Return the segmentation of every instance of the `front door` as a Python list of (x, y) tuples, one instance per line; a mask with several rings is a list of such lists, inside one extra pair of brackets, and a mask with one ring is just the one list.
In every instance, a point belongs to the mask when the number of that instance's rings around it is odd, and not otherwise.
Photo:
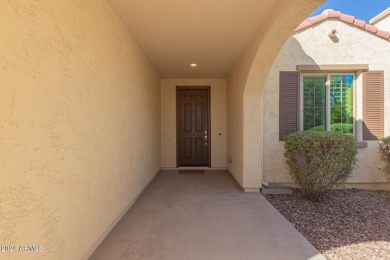
[(210, 166), (210, 133), (209, 129), (210, 125), (209, 87), (190, 88), (182, 87), (177, 87), (178, 106), (177, 107), (177, 159), (178, 157), (177, 166)]

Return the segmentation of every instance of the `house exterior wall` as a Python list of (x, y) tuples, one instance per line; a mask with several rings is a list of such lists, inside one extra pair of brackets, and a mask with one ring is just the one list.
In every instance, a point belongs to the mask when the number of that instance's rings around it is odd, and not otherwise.
[(86, 259), (160, 169), (160, 82), (158, 76), (136, 44), (104, 0), (54, 0), (31, 1), (11, 0), (2, 2), (0, 12), (0, 171), (2, 180), (0, 184), (0, 245), (43, 245), (43, 252), (0, 252), (0, 259)]
[[(312, 27), (295, 33), (288, 40), (277, 57), (272, 67), (263, 93), (264, 137), (264, 181), (275, 183), (291, 183), (292, 179), (290, 178), (284, 156), (284, 142), (279, 141), (279, 71), (296, 71), (296, 65), (335, 64), (368, 64), (370, 70), (384, 70), (385, 82), (384, 98), (385, 102), (384, 115), (385, 119), (384, 126), (385, 136), (390, 135), (390, 61), (383, 58), (383, 53), (390, 53), (390, 43), (387, 41), (340, 21), (328, 20)], [(378, 168), (377, 141), (367, 141), (368, 148), (359, 148), (359, 159), (358, 168), (353, 171), (352, 177), (347, 181), (351, 184), (376, 184), (376, 187), (385, 187), (378, 184), (385, 182), (385, 178)], [(355, 97), (356, 120), (362, 119), (362, 73), (356, 73), (355, 83), (356, 99)], [(337, 29), (337, 40), (332, 41), (327, 34), (333, 29)]]
[(228, 170), (244, 190), (248, 192), (258, 192), (261, 188), (263, 177), (263, 153), (264, 149), (263, 144), (263, 115), (262, 111), (263, 103), (262, 95), (270, 69), (280, 49), (291, 33), (299, 24), (303, 20), (321, 4), (326, 0), (284, 0), (279, 2), (269, 14), (267, 23), (263, 28), (264, 30), (258, 32), (257, 37), (250, 42), (229, 74), (227, 80), (227, 117), (228, 135), (227, 156), (232, 159), (228, 164)]
[(161, 167), (164, 169), (176, 168), (177, 164), (176, 155), (176, 99), (176, 86), (210, 86), (211, 104), (211, 168), (226, 169), (226, 81), (222, 79), (163, 79), (161, 82), (161, 161)]

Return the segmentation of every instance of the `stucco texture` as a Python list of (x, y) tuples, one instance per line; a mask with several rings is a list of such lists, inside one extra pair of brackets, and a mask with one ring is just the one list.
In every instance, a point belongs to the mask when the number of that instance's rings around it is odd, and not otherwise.
[(227, 125), (228, 133), (227, 156), (232, 159), (228, 166), (229, 171), (245, 191), (251, 191), (258, 192), (261, 187), (263, 178), (263, 155), (264, 151), (263, 142), (263, 114), (262, 110), (263, 104), (262, 93), (271, 67), (275, 59), (283, 45), (289, 36), (300, 23), (325, 0), (280, 0), (275, 5), (267, 20), (269, 22), (261, 27), (257, 33), (257, 37), (252, 40), (231, 71), (227, 79)]
[(160, 169), (160, 81), (154, 70), (105, 1), (101, 0), (60, 0), (56, 1), (44, 0), (25, 1), (19, 0), (1, 1), (0, 16), (0, 171), (2, 180), (0, 184), (0, 245), (42, 245), (44, 250), (40, 252), (0, 252), (0, 259), (79, 259), (88, 257), (115, 222)]
[[(390, 46), (389, 42), (360, 29), (337, 20), (328, 20), (314, 26), (298, 32), (289, 38), (277, 57), (271, 69), (263, 94), (264, 104), (263, 108), (264, 124), (264, 181), (271, 182), (288, 183), (292, 181), (288, 173), (288, 169), (285, 161), (283, 143), (279, 141), (279, 71), (296, 71), (296, 65), (335, 64), (368, 64), (370, 70), (385, 70), (385, 94), (384, 98), (385, 102), (385, 136), (390, 135), (390, 72), (390, 61), (383, 58), (383, 53), (390, 53)], [(359, 157), (358, 168), (353, 173), (348, 182), (353, 184), (366, 183), (378, 184), (384, 182), (385, 178), (378, 168), (379, 163), (377, 151), (377, 141), (367, 141), (368, 148), (359, 148)], [(356, 72), (355, 77), (355, 118), (357, 122), (356, 131), (357, 140), (361, 139), (362, 101), (362, 72)], [(337, 39), (333, 40), (327, 36), (332, 29), (337, 29)]]
[(223, 79), (163, 79), (161, 82), (161, 154), (161, 165), (163, 169), (169, 169), (176, 168), (177, 165), (176, 152), (177, 141), (176, 136), (176, 86), (210, 86), (211, 106), (211, 168), (218, 169), (226, 169), (226, 81)]

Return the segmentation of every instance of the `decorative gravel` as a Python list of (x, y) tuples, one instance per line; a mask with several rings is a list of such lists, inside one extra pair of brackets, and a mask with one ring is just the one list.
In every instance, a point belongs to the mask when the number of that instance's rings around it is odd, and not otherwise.
[(329, 191), (325, 196), (324, 201), (315, 203), (305, 200), (299, 195), (299, 190), (294, 190), (293, 195), (265, 195), (266, 199), (288, 220), (291, 222), (294, 227), (328, 259), (390, 259), (390, 191), (375, 191), (355, 189), (340, 189)]

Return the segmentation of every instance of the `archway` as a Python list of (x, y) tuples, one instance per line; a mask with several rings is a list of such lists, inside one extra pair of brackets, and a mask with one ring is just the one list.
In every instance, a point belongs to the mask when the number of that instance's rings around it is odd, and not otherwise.
[[(228, 165), (230, 171), (245, 191), (259, 191), (262, 184), (262, 157), (263, 151), (262, 146), (263, 142), (262, 137), (262, 115), (261, 111), (262, 101), (262, 90), (266, 81), (268, 73), (276, 56), (291, 33), (309, 14), (325, 1), (323, 0), (306, 1), (302, 0), (284, 1), (275, 8), (274, 16), (269, 20), (265, 30), (258, 33), (257, 39), (255, 39), (230, 74), (227, 82), (228, 96), (228, 129), (230, 129), (228, 136), (228, 156), (236, 162)], [(237, 126), (237, 122), (243, 123)]]

